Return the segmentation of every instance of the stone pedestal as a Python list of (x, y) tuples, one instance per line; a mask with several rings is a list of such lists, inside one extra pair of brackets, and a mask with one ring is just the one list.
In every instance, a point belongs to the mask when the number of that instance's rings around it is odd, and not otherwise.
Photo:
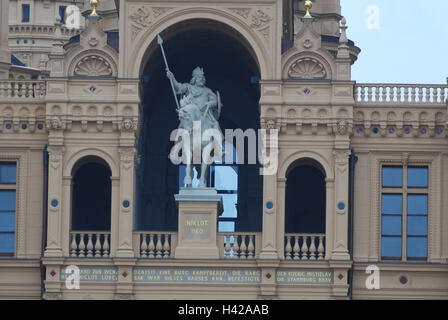
[(175, 250), (175, 259), (219, 259), (219, 251), (217, 243), (217, 216), (222, 213), (222, 197), (212, 188), (183, 188), (175, 197), (178, 207), (179, 212), (178, 225), (178, 244)]

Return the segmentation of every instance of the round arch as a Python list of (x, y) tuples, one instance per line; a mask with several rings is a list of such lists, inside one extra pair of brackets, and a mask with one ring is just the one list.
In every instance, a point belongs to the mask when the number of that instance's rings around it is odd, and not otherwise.
[(320, 154), (316, 152), (312, 151), (300, 151), (292, 154), (287, 157), (283, 162), (279, 169), (278, 174), (278, 178), (282, 179), (286, 179), (288, 173), (295, 164), (296, 163), (300, 163), (300, 161), (307, 161), (307, 159), (313, 160), (315, 162), (320, 166), (320, 168), (327, 179), (334, 179), (334, 172), (325, 158)]
[(168, 14), (157, 22), (141, 36), (142, 40), (137, 47), (128, 55), (136, 59), (128, 59), (129, 63), (125, 72), (128, 77), (135, 78), (139, 78), (150, 56), (150, 48), (152, 43), (157, 43), (157, 36), (167, 29), (179, 23), (186, 21), (200, 19), (211, 20), (225, 25), (233, 30), (243, 38), (247, 42), (254, 53), (254, 58), (257, 62), (259, 66), (261, 78), (268, 79), (274, 77), (272, 63), (269, 63), (269, 56), (262, 39), (250, 26), (243, 23), (240, 19), (228, 12), (214, 8), (199, 7), (201, 8), (186, 8), (172, 12)]
[(101, 159), (108, 167), (111, 171), (112, 177), (119, 177), (119, 171), (117, 166), (113, 158), (107, 153), (100, 149), (92, 148), (90, 149), (84, 149), (76, 152), (69, 157), (63, 169), (63, 175), (67, 177), (72, 175), (76, 169), (76, 168), (80, 159), (82, 161), (83, 158), (94, 157)]

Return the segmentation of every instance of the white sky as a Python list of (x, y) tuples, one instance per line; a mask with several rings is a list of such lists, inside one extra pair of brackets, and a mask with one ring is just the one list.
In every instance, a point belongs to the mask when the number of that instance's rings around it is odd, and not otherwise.
[[(448, 0), (341, 0), (342, 14), (347, 18), (348, 36), (362, 51), (357, 61), (353, 67), (352, 79), (360, 83), (366, 82), (371, 83), (375, 82), (382, 83), (446, 84), (448, 73)], [(379, 18), (375, 19), (375, 12), (378, 8)], [(371, 12), (367, 12), (369, 6), (374, 6)]]

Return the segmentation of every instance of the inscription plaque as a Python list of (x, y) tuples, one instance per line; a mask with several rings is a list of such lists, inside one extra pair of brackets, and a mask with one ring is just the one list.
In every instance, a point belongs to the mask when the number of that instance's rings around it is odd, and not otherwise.
[(133, 282), (156, 283), (214, 283), (243, 284), (258, 284), (261, 280), (261, 271), (257, 269), (215, 269), (193, 268), (135, 268), (133, 271)]
[(329, 270), (323, 270), (319, 271), (313, 270), (290, 270), (286, 271), (277, 271), (276, 276), (276, 282), (279, 284), (303, 284), (307, 285), (310, 284), (314, 284), (329, 285), (333, 283), (333, 272)]
[[(118, 273), (116, 268), (94, 268), (80, 267), (80, 282), (114, 282), (118, 280)], [(66, 267), (61, 268), (60, 280), (64, 282), (71, 273), (66, 273)]]
[(184, 216), (184, 240), (211, 240), (211, 215), (207, 214), (185, 213)]

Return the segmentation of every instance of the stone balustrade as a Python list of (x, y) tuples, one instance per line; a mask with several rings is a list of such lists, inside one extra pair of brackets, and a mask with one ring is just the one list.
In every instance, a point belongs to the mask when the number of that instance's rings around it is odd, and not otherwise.
[(8, 98), (19, 99), (43, 99), (46, 94), (46, 88), (45, 81), (41, 80), (8, 80), (4, 81), (0, 81), (0, 99)]
[(285, 260), (323, 260), (325, 256), (325, 234), (285, 234)]
[(354, 92), (354, 96), (356, 104), (394, 105), (407, 105), (414, 104), (423, 105), (427, 104), (430, 105), (445, 104), (448, 97), (448, 85), (431, 85), (391, 84), (356, 84)]
[(259, 244), (261, 239), (261, 233), (247, 233), (239, 232), (237, 233), (218, 233), (218, 246), (220, 249), (220, 258), (227, 259), (253, 259), (257, 257), (257, 248), (259, 248)]
[(110, 256), (110, 232), (100, 231), (72, 231), (70, 234), (71, 238), (70, 247), (70, 257), (87, 258), (93, 257), (96, 258), (106, 258)]
[(134, 233), (134, 240), (135, 250), (136, 256), (142, 258), (157, 259), (174, 258), (174, 249), (177, 245), (177, 233), (173, 232), (165, 232), (167, 231), (155, 232), (142, 231)]

